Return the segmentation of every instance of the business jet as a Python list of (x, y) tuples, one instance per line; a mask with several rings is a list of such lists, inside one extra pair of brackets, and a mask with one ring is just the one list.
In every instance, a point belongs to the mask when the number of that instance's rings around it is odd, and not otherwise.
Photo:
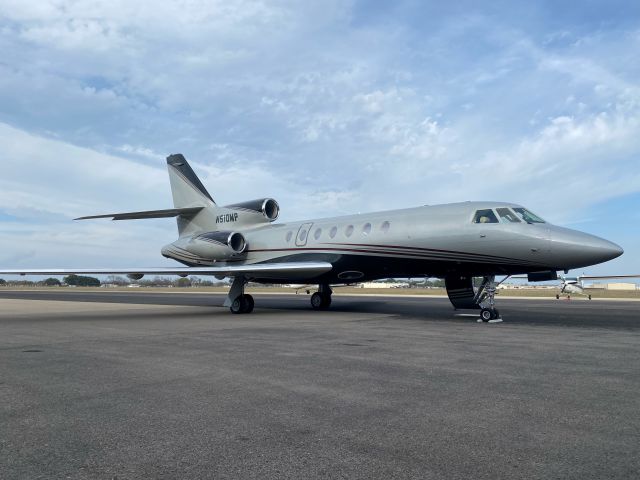
[[(599, 237), (549, 224), (526, 208), (517, 204), (496, 202), (466, 202), (283, 223), (276, 222), (280, 209), (277, 201), (269, 197), (219, 207), (181, 153), (166, 157), (174, 206), (170, 209), (87, 216), (75, 220), (106, 218), (118, 220), (177, 217), (178, 239), (161, 250), (162, 255), (182, 263), (184, 267), (139, 268), (45, 269), (0, 270), (0, 274), (42, 275), (95, 274), (126, 274), (132, 279), (139, 279), (148, 274), (163, 275), (212, 275), (219, 279), (232, 276), (233, 282), (224, 303), (233, 314), (250, 313), (254, 307), (254, 299), (244, 291), (247, 282), (318, 285), (318, 290), (310, 298), (312, 308), (320, 310), (330, 308), (333, 285), (387, 278), (431, 277), (444, 278), (448, 296), (454, 308), (479, 310), (480, 319), (487, 322), (500, 320), (500, 315), (495, 306), (496, 276), (526, 274), (530, 281), (557, 280), (557, 272), (594, 265), (616, 258), (624, 252), (621, 247)], [(482, 277), (481, 286), (474, 288), (474, 277)]]

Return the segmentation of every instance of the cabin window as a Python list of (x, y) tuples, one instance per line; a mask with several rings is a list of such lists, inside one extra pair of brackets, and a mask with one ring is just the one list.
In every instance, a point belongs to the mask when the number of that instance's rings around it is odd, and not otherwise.
[(330, 238), (334, 238), (336, 236), (338, 228), (335, 226), (333, 226), (330, 231), (329, 234)]
[(290, 230), (286, 235), (286, 241), (287, 243), (291, 242), (293, 234), (292, 230), (291, 232)]
[(499, 223), (497, 218), (492, 209), (485, 209), (476, 211), (474, 218), (474, 223), (478, 223), (482, 224), (487, 223)]
[(352, 235), (354, 230), (354, 226), (352, 225), (350, 225), (346, 228), (345, 233), (347, 237), (350, 237)]
[(308, 230), (304, 229), (299, 233), (298, 239), (299, 237), (299, 242), (305, 242), (307, 237), (307, 231)]
[(369, 235), (371, 231), (371, 223), (366, 223), (363, 227), (362, 229), (362, 233), (365, 235)]
[(322, 233), (322, 229), (321, 228), (317, 228), (314, 233), (314, 236), (315, 240), (318, 240), (320, 237)]
[(521, 223), (520, 219), (518, 217), (513, 211), (508, 208), (497, 208), (496, 210), (500, 218), (503, 222), (512, 223)]
[(387, 233), (389, 231), (390, 227), (390, 222), (388, 221), (384, 221), (381, 226), (381, 230), (383, 233)]
[(546, 223), (545, 221), (525, 208), (520, 207), (512, 208), (518, 216), (524, 221), (530, 224), (535, 223)]

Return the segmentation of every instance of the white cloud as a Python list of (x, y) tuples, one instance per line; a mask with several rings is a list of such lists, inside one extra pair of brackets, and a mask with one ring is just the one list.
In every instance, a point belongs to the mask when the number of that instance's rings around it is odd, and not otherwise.
[(591, 205), (640, 190), (639, 171), (640, 68), (635, 60), (640, 44), (638, 29), (592, 28), (554, 20), (562, 13), (527, 3), (528, 15), (521, 15), (521, 5), (501, 8), (501, 12), (470, 6), (463, 16), (450, 6), (399, 1), (394, 7), (354, 2), (222, 1), (154, 2), (42, 0), (37, 2), (0, 0), (0, 111), (3, 175), (0, 181), (0, 210), (58, 225), (65, 219), (85, 213), (164, 207), (171, 203), (162, 157), (180, 151), (195, 164), (215, 199), (226, 203), (271, 195), (281, 203), (283, 219), (480, 198), (519, 201), (553, 220), (568, 221), (583, 217)]

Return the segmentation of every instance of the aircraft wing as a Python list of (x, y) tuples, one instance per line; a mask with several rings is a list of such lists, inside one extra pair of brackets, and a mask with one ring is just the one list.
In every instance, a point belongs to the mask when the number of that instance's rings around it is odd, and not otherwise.
[[(586, 280), (609, 279), (623, 279), (640, 278), (640, 274), (636, 275), (605, 275), (601, 276), (595, 275), (583, 275), (571, 276), (568, 278), (576, 278), (582, 280)], [(513, 275), (508, 278), (525, 279), (529, 278), (525, 275)], [(558, 280), (562, 280), (562, 276), (559, 276)]]
[(327, 262), (285, 262), (281, 263), (269, 263), (217, 266), (188, 267), (126, 268), (100, 268), (78, 269), (55, 268), (47, 269), (22, 269), (0, 270), (0, 274), (9, 275), (67, 275), (76, 274), (83, 275), (87, 274), (106, 275), (177, 275), (181, 276), (196, 275), (210, 275), (228, 277), (243, 275), (252, 278), (306, 278), (324, 273), (332, 269), (332, 265)]
[(598, 279), (617, 279), (636, 278), (640, 278), (640, 275), (609, 275), (601, 276), (583, 275), (579, 275), (578, 278), (581, 279), (593, 280)]
[(73, 220), (81, 220), (105, 218), (112, 218), (112, 220), (128, 220), (137, 219), (164, 218), (175, 217), (179, 215), (192, 216), (200, 211), (205, 207), (199, 206), (195, 207), (178, 208), (158, 210), (131, 212), (107, 214), (88, 216), (80, 217)]

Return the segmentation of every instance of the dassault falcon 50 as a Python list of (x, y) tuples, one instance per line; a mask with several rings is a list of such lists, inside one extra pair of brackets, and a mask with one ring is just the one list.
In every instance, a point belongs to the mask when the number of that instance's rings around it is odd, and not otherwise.
[[(233, 281), (225, 303), (233, 313), (250, 313), (254, 307), (254, 299), (244, 291), (247, 282), (317, 284), (320, 288), (310, 297), (313, 309), (327, 309), (331, 303), (332, 285), (385, 278), (430, 277), (444, 278), (449, 299), (455, 308), (479, 310), (481, 320), (488, 321), (499, 319), (500, 315), (495, 306), (496, 276), (526, 274), (530, 281), (558, 280), (557, 272), (602, 263), (623, 254), (622, 247), (599, 237), (549, 224), (526, 208), (517, 204), (494, 202), (467, 202), (284, 223), (276, 223), (280, 207), (274, 199), (266, 198), (223, 206), (217, 205), (181, 153), (166, 158), (175, 208), (82, 217), (78, 220), (105, 218), (120, 220), (177, 217), (178, 239), (161, 250), (162, 255), (182, 263), (185, 267), (4, 270), (0, 273), (28, 275), (105, 274), (125, 274), (136, 280), (146, 274), (169, 275), (212, 275), (218, 278), (232, 277)], [(478, 287), (473, 286), (476, 276), (483, 280)]]

